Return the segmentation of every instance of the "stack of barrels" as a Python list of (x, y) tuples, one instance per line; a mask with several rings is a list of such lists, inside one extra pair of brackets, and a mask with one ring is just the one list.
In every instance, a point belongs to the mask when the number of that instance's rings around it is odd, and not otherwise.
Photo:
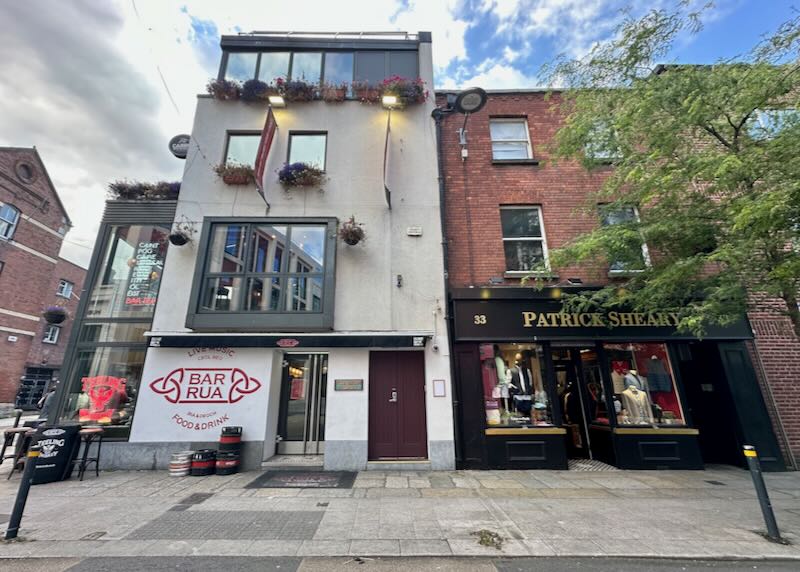
[(238, 426), (227, 426), (222, 428), (216, 461), (216, 475), (230, 475), (238, 472), (240, 461), (242, 427)]
[(202, 450), (195, 451), (192, 457), (190, 473), (193, 476), (205, 476), (214, 474), (216, 462), (216, 451), (212, 449), (200, 449)]
[(193, 454), (194, 456), (194, 451), (184, 451), (172, 454), (169, 466), (169, 475), (172, 477), (181, 477), (189, 475)]

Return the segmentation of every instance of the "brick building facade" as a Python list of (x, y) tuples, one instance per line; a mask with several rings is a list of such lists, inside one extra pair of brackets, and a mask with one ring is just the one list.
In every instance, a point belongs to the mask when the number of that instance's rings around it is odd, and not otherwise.
[[(569, 320), (558, 325), (568, 327), (520, 329), (523, 338), (490, 323), (496, 318), (515, 320), (520, 310), (550, 306), (560, 310), (556, 299), (564, 289), (606, 285), (616, 277), (605, 264), (550, 269), (544, 274), (548, 287), (538, 292), (519, 283), (527, 273), (513, 267), (530, 257), (543, 256), (601, 223), (599, 211), (586, 198), (600, 187), (611, 166), (588, 170), (572, 160), (551, 162), (548, 147), (560, 126), (558, 94), (524, 90), (490, 93), (485, 108), (470, 116), (466, 125), (466, 158), (461, 154), (465, 144), (459, 133), (465, 117), (455, 113), (444, 116), (441, 133), (445, 195), (445, 223), (448, 254), (448, 276), (454, 332), (454, 381), (459, 391), (460, 465), (467, 467), (555, 467), (567, 461), (559, 457), (560, 427), (567, 428), (567, 458), (586, 456), (621, 466), (648, 468), (702, 466), (702, 462), (739, 462), (741, 441), (759, 441), (761, 450), (775, 462), (773, 469), (795, 464), (791, 452), (800, 453), (800, 395), (793, 387), (792, 375), (800, 370), (800, 344), (787, 321), (769, 312), (765, 304), (749, 315), (753, 335), (745, 323), (739, 331), (719, 331), (704, 341), (676, 337), (665, 329), (634, 329), (625, 346), (602, 330), (572, 328)], [(667, 401), (683, 418), (660, 419), (675, 437), (669, 445), (664, 424), (650, 419), (648, 428), (622, 425), (626, 410), (619, 412), (618, 393), (611, 398), (611, 364), (624, 346), (660, 352), (676, 385)], [(495, 395), (474, 395), (482, 381), (487, 386), (488, 351), (499, 364), (524, 346), (531, 357), (530, 369), (541, 362), (541, 382), (554, 403), (537, 403), (553, 417), (519, 413), (495, 387)], [(616, 420), (603, 427), (583, 414), (583, 424), (570, 438), (569, 422), (558, 368), (568, 371), (577, 362), (577, 378), (585, 383), (591, 372), (597, 370), (597, 386), (602, 388), (596, 411), (617, 409)], [(638, 449), (649, 447), (660, 452), (639, 457), (629, 452), (636, 444), (622, 442), (639, 432)], [(727, 414), (712, 413), (713, 396)], [(715, 442), (726, 434), (737, 435), (723, 446)], [(446, 107), (446, 93), (438, 93), (438, 106)], [(583, 388), (581, 405), (592, 395)], [(715, 450), (727, 449), (728, 454), (716, 457)], [(655, 398), (651, 406), (662, 413)], [(555, 460), (549, 459), (555, 446)], [(577, 446), (582, 437), (584, 450)]]
[(0, 148), (0, 293), (0, 353), (3, 357), (3, 367), (0, 371), (0, 404), (15, 404), (28, 407), (35, 403), (51, 379), (57, 378), (71, 326), (71, 318), (58, 325), (47, 324), (42, 316), (44, 308), (51, 305), (62, 306), (73, 316), (86, 270), (58, 256), (62, 243), (71, 223), (36, 148)]

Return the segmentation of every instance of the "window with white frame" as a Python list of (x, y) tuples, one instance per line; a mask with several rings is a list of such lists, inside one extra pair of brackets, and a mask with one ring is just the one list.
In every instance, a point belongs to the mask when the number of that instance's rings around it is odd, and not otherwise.
[(500, 211), (506, 269), (509, 272), (520, 272), (543, 271), (548, 270), (548, 263), (546, 241), (542, 219), (542, 214), (540, 206), (502, 206)]
[(46, 325), (45, 331), (43, 339), (43, 343), (56, 344), (58, 341), (61, 329), (59, 326), (53, 325)]
[(11, 239), (15, 231), (19, 219), (20, 213), (17, 208), (7, 204), (2, 204), (0, 207), (0, 238), (5, 239)]
[(584, 147), (584, 152), (587, 158), (600, 163), (611, 163), (621, 158), (621, 152), (618, 145), (615, 132), (608, 123), (601, 121), (597, 121), (590, 130), (589, 135)]
[(532, 158), (531, 146), (526, 118), (491, 118), (490, 123), (490, 132), (492, 147), (492, 154), (493, 160), (523, 160)]
[(225, 159), (226, 164), (233, 165), (237, 164), (251, 166), (255, 166), (256, 157), (262, 133), (254, 132), (252, 133), (228, 133), (227, 137)]
[(73, 292), (74, 284), (71, 282), (64, 279), (60, 279), (56, 294), (61, 297), (70, 298)]
[(633, 228), (640, 220), (638, 210), (635, 206), (611, 207), (607, 205), (600, 205), (601, 222), (603, 226), (624, 225), (623, 233), (614, 242), (615, 248), (609, 257), (609, 267), (610, 273), (640, 272), (650, 265), (649, 253), (647, 247), (637, 229)]

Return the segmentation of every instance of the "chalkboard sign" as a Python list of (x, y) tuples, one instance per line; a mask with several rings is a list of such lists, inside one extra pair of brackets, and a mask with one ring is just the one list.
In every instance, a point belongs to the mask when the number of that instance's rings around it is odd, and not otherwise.
[(43, 484), (63, 480), (69, 477), (72, 469), (72, 461), (76, 458), (80, 444), (79, 433), (81, 427), (77, 425), (65, 425), (63, 426), (43, 426), (38, 429), (32, 440), (32, 444), (38, 444), (41, 448), (33, 476), (32, 484)]

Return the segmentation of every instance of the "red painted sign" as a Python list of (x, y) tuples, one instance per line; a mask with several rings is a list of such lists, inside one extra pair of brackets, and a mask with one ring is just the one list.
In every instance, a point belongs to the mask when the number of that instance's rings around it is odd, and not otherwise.
[(271, 106), (268, 111), (257, 153), (255, 164), (255, 182), (258, 192), (265, 198), (264, 194), (263, 181), (267, 161), (273, 139), (277, 128), (277, 124)]
[(300, 343), (300, 341), (296, 339), (279, 339), (276, 343), (279, 347), (286, 348), (292, 348), (298, 346)]
[(150, 383), (150, 388), (156, 393), (162, 395), (169, 403), (192, 404), (204, 403), (227, 404), (236, 403), (249, 394), (256, 392), (262, 385), (260, 381), (247, 375), (243, 370), (236, 368), (178, 368)]

